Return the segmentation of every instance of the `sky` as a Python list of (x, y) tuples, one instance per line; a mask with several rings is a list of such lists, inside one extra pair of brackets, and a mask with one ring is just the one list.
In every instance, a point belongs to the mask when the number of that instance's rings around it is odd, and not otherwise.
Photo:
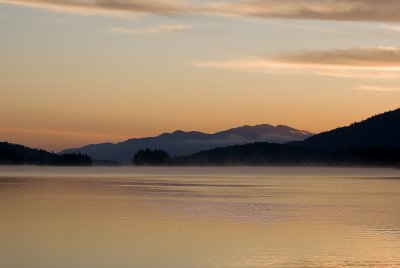
[(400, 106), (400, 2), (396, 0), (213, 0), (0, 0), (0, 140), (56, 151), (93, 143), (118, 142), (129, 138), (151, 136), (176, 130), (196, 130), (210, 133), (234, 127), (266, 123), (276, 125), (282, 124), (316, 133), (336, 128)]

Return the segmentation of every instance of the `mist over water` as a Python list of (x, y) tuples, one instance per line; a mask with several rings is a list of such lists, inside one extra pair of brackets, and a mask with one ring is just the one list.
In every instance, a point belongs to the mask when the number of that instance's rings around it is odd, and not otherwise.
[(141, 168), (119, 167), (62, 168), (54, 167), (0, 167), (0, 267), (15, 268), (85, 268), (89, 267), (104, 268), (195, 268), (322, 267), (400, 267), (400, 171), (395, 169), (311, 168)]

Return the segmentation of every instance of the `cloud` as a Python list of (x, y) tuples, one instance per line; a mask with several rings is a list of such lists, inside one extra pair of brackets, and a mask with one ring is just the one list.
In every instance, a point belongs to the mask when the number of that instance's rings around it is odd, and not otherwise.
[(278, 0), (240, 0), (242, 1), (227, 2), (216, 4), (217, 9), (224, 10), (226, 14), (232, 14), (244, 16), (267, 17), (301, 19), (334, 20), (355, 21), (400, 21), (400, 2), (397, 0)]
[(280, 0), (216, 0), (212, 1), (198, 0), (82, 0), (0, 0), (0, 3), (5, 3), (37, 7), (53, 10), (61, 10), (74, 11), (84, 13), (125, 13), (127, 12), (153, 14), (171, 16), (175, 15), (179, 16), (186, 15), (211, 15), (244, 16), (274, 18), (307, 19), (348, 21), (400, 21), (400, 1), (396, 0)]
[(187, 33), (190, 28), (191, 30), (191, 26), (182, 24), (178, 24), (176, 25), (159, 25), (151, 27), (145, 28), (125, 28), (115, 27), (108, 30), (108, 32), (119, 34), (131, 35), (144, 34), (170, 34)]
[(195, 6), (190, 5), (187, 0), (145, 0), (147, 1), (139, 0), (0, 0), (0, 3), (12, 4), (17, 5), (44, 9), (52, 11), (72, 12), (87, 15), (109, 14), (126, 16), (130, 13), (145, 14), (152, 14), (169, 16), (174, 15), (180, 15), (192, 9), (194, 10)]
[(377, 86), (365, 85), (359, 85), (356, 89), (356, 90), (363, 91), (371, 92), (375, 93), (394, 92), (400, 92), (400, 88), (386, 87)]
[(270, 25), (287, 28), (297, 29), (310, 31), (314, 31), (332, 34), (347, 35), (351, 35), (354, 33), (347, 31), (339, 30), (328, 28), (319, 27), (304, 25), (299, 25), (297, 22), (294, 24), (281, 23), (269, 21), (267, 23)]
[(400, 48), (392, 47), (377, 47), (375, 48), (359, 48), (324, 51), (315, 51), (284, 55), (266, 58), (251, 58), (234, 60), (214, 61), (199, 62), (194, 64), (195, 66), (202, 67), (250, 72), (273, 74), (303, 74), (307, 73), (337, 77), (365, 79), (394, 79), (400, 77)]
[(399, 32), (400, 32), (400, 25), (384, 25), (382, 26), (381, 27), (381, 28), (392, 31)]
[(115, 139), (122, 140), (129, 138), (129, 136), (125, 135), (107, 133), (89, 132), (67, 131), (63, 130), (47, 129), (42, 129), (22, 128), (4, 127), (0, 127), (0, 131), (3, 133), (12, 133), (14, 134), (19, 133), (44, 135), (61, 136), (70, 136), (89, 137), (102, 138), (107, 139), (107, 138), (111, 139)]

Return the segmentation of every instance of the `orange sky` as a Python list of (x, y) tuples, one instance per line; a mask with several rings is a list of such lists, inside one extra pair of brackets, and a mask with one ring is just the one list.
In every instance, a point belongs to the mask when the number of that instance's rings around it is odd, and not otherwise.
[(0, 140), (56, 151), (93, 143), (122, 141), (128, 138), (150, 136), (179, 129), (213, 132), (247, 124), (283, 124), (317, 133), (350, 123), (400, 106), (400, 28), (397, 16), (400, 5), (385, 5), (385, 1), (365, 1), (362, 14), (356, 1), (331, 0), (325, 4), (310, 0), (299, 6), (297, 1), (250, 1), (233, 3), (229, 1), (218, 3), (157, 0), (155, 6), (143, 1), (129, 0), (124, 8), (113, 7), (112, 0), (106, 5), (94, 4), (65, 0), (50, 6), (42, 0), (0, 0), (0, 30), (2, 34), (0, 45), (0, 92)]

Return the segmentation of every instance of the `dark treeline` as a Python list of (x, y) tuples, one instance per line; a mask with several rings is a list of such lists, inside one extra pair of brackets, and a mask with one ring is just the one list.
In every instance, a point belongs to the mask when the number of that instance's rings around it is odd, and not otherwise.
[(215, 149), (201, 152), (188, 156), (178, 157), (174, 159), (174, 165), (212, 165), (216, 166), (245, 165), (255, 166), (259, 165), (270, 166), (355, 166), (378, 167), (400, 167), (400, 147), (386, 148), (387, 147), (351, 148), (336, 150), (324, 150), (275, 144), (263, 143), (252, 143), (254, 144), (241, 145)]
[(0, 142), (0, 164), (4, 165), (8, 164), (13, 165), (49, 165), (72, 166), (87, 166), (92, 164), (91, 158), (87, 155), (78, 153), (64, 154), (60, 155), (48, 152), (44, 150), (34, 149), (25, 146), (4, 142)]
[(133, 164), (143, 166), (160, 166), (164, 165), (185, 166), (231, 166), (235, 165), (250, 166), (355, 166), (378, 167), (400, 167), (400, 148), (352, 148), (337, 150), (319, 150), (311, 148), (297, 147), (289, 145), (285, 145), (268, 143), (254, 143), (250, 144), (233, 146), (217, 148), (193, 154), (193, 155), (170, 158), (167, 152), (160, 150), (140, 150), (135, 156), (133, 160)]
[(358, 148), (362, 147), (375, 148), (396, 148), (400, 147), (400, 109), (395, 110), (376, 115), (360, 122), (356, 122), (346, 127), (341, 127), (315, 135), (303, 141), (291, 142), (287, 143), (290, 145), (311, 148), (328, 149), (332, 150), (344, 148)]
[(147, 149), (143, 150), (139, 150), (134, 156), (132, 160), (132, 163), (137, 166), (160, 166), (171, 165), (172, 163), (171, 159), (168, 153), (162, 150), (156, 149), (152, 150), (147, 148)]

